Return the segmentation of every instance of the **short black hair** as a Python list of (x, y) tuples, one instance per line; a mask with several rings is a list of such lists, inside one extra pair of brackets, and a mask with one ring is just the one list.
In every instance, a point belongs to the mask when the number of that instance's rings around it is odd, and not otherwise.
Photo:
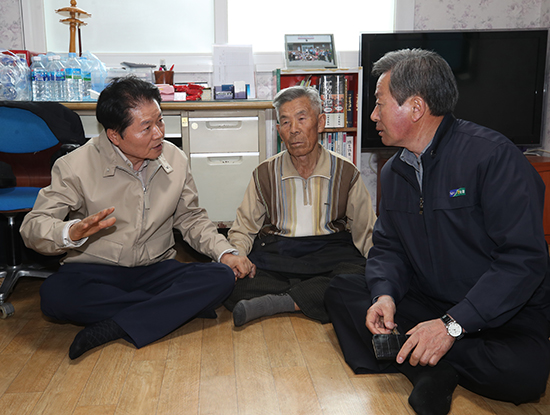
[(96, 117), (99, 123), (103, 126), (105, 130), (111, 129), (122, 135), (125, 130), (132, 122), (130, 110), (145, 102), (156, 101), (160, 106), (161, 98), (160, 92), (154, 84), (140, 79), (134, 76), (115, 78), (109, 84), (101, 93), (96, 106)]

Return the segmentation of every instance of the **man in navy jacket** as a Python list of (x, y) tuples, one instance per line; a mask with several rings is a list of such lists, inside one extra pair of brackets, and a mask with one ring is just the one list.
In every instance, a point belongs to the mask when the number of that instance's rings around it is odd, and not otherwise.
[[(376, 106), (371, 116), (385, 145), (403, 148), (386, 163), (381, 174), (382, 191), (379, 218), (374, 227), (373, 244), (367, 262), (365, 275), (343, 275), (334, 279), (325, 296), (326, 304), (347, 362), (356, 373), (403, 372), (415, 385), (408, 402), (420, 414), (445, 414), (449, 412), (453, 392), (457, 384), (489, 398), (520, 403), (537, 399), (544, 392), (550, 369), (550, 264), (543, 228), (544, 183), (521, 152), (504, 135), (469, 122), (455, 119), (452, 112), (458, 99), (456, 82), (448, 64), (438, 54), (418, 49), (389, 52), (374, 65), (373, 74), (379, 76), (376, 92)], [(393, 361), (377, 361), (373, 351), (372, 334), (389, 334), (394, 329), (410, 335)]]

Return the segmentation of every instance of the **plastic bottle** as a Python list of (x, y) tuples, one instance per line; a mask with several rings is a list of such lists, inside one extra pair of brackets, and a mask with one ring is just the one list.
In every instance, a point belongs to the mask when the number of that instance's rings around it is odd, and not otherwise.
[(48, 58), (49, 61), (51, 57), (51, 61), (48, 63), (47, 68), (49, 75), (49, 99), (53, 101), (66, 101), (65, 86), (65, 68), (61, 61), (60, 55), (53, 55)]
[(85, 57), (80, 57), (79, 60), (81, 65), (82, 83), (82, 101), (91, 101), (90, 95), (90, 91), (92, 88), (92, 63)]
[(16, 55), (0, 54), (0, 100), (4, 100), (27, 101), (31, 100), (30, 75), (30, 70), (25, 59), (19, 59)]
[(92, 88), (95, 92), (99, 94), (103, 90), (105, 86), (105, 81), (107, 73), (105, 66), (101, 61), (97, 60), (93, 62), (92, 77)]
[(14, 84), (14, 72), (12, 67), (13, 65), (13, 56), (5, 54), (0, 54), (0, 100), (14, 100), (17, 96)]
[(76, 53), (72, 52), (69, 55), (66, 65), (65, 72), (66, 91), (67, 101), (82, 101), (82, 85), (81, 66), (79, 61), (76, 57)]
[(48, 101), (55, 101), (54, 97), (53, 84), (54, 81), (53, 76), (54, 76), (51, 71), (51, 66), (53, 59), (53, 55), (50, 53), (46, 54), (44, 65), (48, 73), (48, 79), (46, 85), (47, 94)]
[(31, 101), (32, 99), (31, 74), (31, 70), (27, 63), (26, 59), (20, 57), (18, 66), (20, 75), (15, 85), (18, 95), (17, 100), (24, 101)]
[(49, 100), (48, 91), (48, 85), (49, 79), (48, 72), (46, 68), (42, 62), (42, 58), (39, 56), (32, 57), (31, 73), (32, 95), (33, 101), (45, 101)]

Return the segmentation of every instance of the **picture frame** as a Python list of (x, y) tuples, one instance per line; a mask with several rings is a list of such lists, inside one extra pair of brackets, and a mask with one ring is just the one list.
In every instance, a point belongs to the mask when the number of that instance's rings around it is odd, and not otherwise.
[(334, 46), (334, 38), (333, 34), (320, 34), (316, 35), (302, 34), (285, 34), (285, 60), (287, 68), (337, 68), (336, 52)]

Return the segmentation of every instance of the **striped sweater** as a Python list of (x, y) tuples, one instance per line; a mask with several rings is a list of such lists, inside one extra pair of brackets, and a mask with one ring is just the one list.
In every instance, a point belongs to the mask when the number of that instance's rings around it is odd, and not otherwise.
[(313, 174), (306, 179), (301, 177), (292, 163), (290, 155), (285, 151), (263, 162), (256, 168), (241, 205), (238, 209), (236, 219), (228, 235), (231, 243), (243, 254), (249, 254), (256, 234), (275, 234), (288, 237), (323, 235), (344, 231), (350, 231), (356, 246), (365, 256), (372, 243), (371, 238), (375, 217), (369, 193), (365, 187), (358, 170), (351, 162), (337, 154), (321, 147), (321, 154)]

